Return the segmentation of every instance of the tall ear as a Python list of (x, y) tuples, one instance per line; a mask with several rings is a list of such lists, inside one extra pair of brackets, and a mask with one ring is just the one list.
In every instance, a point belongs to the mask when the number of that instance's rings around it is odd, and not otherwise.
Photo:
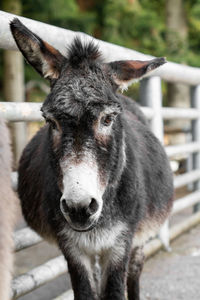
[(112, 78), (117, 85), (119, 87), (123, 90), (129, 88), (127, 87), (135, 81), (136, 81), (140, 79), (149, 72), (153, 70), (166, 63), (167, 61), (162, 56), (161, 58), (157, 58), (147, 61), (131, 60), (119, 61), (115, 61), (108, 64), (109, 68), (110, 69), (111, 69)]
[(18, 20), (16, 17), (10, 24), (10, 28), (13, 36), (16, 42), (18, 47), (26, 59), (37, 71), (41, 75), (46, 78), (51, 79), (49, 80), (58, 78), (60, 73), (61, 65), (65, 57), (57, 50), (32, 32)]

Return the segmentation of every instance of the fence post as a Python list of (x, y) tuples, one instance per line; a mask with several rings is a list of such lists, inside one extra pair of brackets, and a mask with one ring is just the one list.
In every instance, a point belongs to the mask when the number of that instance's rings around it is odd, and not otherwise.
[[(157, 77), (152, 77), (145, 79), (142, 80), (140, 86), (140, 103), (147, 106), (151, 107), (153, 110), (153, 117), (151, 121), (151, 128), (156, 137), (157, 137), (163, 145), (164, 141), (164, 129), (162, 116), (161, 112), (162, 106), (162, 96), (161, 81), (160, 77), (155, 76)], [(169, 223), (167, 219), (161, 228), (159, 235), (160, 239), (164, 246), (166, 250), (170, 251), (169, 240)]]
[[(200, 112), (200, 85), (196, 85), (198, 86), (191, 87), (191, 103), (192, 107), (198, 109)], [(192, 121), (192, 133), (193, 141), (195, 141), (200, 142), (200, 118), (197, 119)], [(200, 152), (197, 152), (193, 154), (193, 169), (200, 169)], [(194, 183), (194, 190), (200, 190), (200, 180), (199, 180)], [(200, 210), (200, 203), (194, 205), (194, 212), (196, 212)]]
[[(19, 51), (6, 50), (4, 53), (4, 98), (7, 102), (11, 101), (18, 102), (22, 102), (25, 100), (24, 81), (24, 63), (22, 55)], [(26, 144), (26, 124), (23, 122), (19, 122), (12, 124), (13, 130), (13, 138), (15, 162), (15, 167), (21, 155), (23, 149)]]

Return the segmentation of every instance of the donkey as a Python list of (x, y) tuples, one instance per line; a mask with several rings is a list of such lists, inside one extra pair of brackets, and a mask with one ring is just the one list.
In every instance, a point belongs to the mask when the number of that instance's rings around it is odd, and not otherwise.
[[(67, 261), (75, 300), (124, 300), (127, 292), (129, 300), (139, 300), (139, 279), (144, 259), (141, 249), (145, 242), (164, 221), (170, 212), (173, 196), (172, 174), (164, 149), (148, 127), (146, 119), (140, 109), (134, 101), (117, 93), (118, 88), (124, 87), (165, 63), (165, 59), (159, 58), (148, 61), (116, 61), (104, 64), (99, 50), (94, 42), (82, 43), (80, 38), (75, 38), (65, 56), (23, 25), (17, 18), (10, 23), (13, 36), (19, 48), (29, 63), (44, 77), (50, 80), (51, 90), (42, 106), (42, 112), (47, 124), (39, 131), (26, 147), (22, 155), (19, 166), (19, 181), (18, 190), (24, 215), (28, 224), (42, 236), (57, 243)], [(97, 260), (99, 264), (98, 274), (94, 273)]]
[(15, 221), (16, 210), (17, 206), (17, 199), (11, 187), (11, 168), (12, 158), (11, 154), (9, 136), (7, 128), (2, 118), (0, 116), (0, 300), (10, 300), (10, 286), (11, 278), (13, 263), (13, 243), (12, 234)]

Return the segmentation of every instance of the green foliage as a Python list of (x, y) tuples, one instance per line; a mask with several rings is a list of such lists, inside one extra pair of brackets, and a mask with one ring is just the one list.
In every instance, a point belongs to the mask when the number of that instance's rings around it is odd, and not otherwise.
[(188, 15), (189, 29), (189, 43), (188, 62), (189, 64), (200, 67), (200, 0), (195, 0), (197, 1), (193, 1), (193, 5), (192, 5)]
[(145, 53), (150, 53), (153, 55), (159, 55), (163, 52), (164, 46), (163, 32), (164, 28), (159, 16), (156, 11), (152, 10), (144, 10), (141, 3), (135, 6), (133, 4), (130, 8), (130, 4), (126, 1), (119, 1), (109, 0), (105, 9), (105, 27), (104, 31), (103, 38), (110, 41), (114, 43), (123, 45)]
[[(82, 31), (100, 39), (134, 49), (141, 52), (157, 56), (166, 56), (168, 60), (185, 63), (193, 66), (200, 67), (200, 0), (185, 0), (184, 3), (188, 26), (188, 41), (183, 42), (177, 33), (172, 33), (175, 42), (168, 48), (166, 40), (167, 31), (165, 23), (165, 10), (166, 0), (95, 0), (50, 0), (46, 1), (42, 0), (22, 0), (23, 16), (76, 31)], [(27, 80), (40, 78), (32, 69), (26, 66), (25, 74)], [(136, 87), (132, 87), (130, 92), (135, 91)]]
[(187, 15), (189, 34), (187, 43), (183, 42), (180, 38), (177, 33), (172, 33), (175, 42), (170, 47), (167, 47), (166, 39), (165, 8), (166, 0), (131, 0), (88, 0), (86, 3), (90, 2), (90, 6), (83, 10), (80, 7), (80, 1), (84, 4), (84, 0), (50, 0), (46, 1), (42, 0), (22, 0), (23, 6), (23, 15), (31, 18), (76, 31), (82, 31), (104, 40), (127, 47), (132, 48), (139, 51), (157, 56), (167, 56), (168, 60), (179, 62), (183, 62), (195, 66), (200, 66), (200, 0), (185, 0), (185, 10)]
[(89, 33), (87, 34), (92, 34), (96, 23), (96, 14), (93, 12), (81, 12), (77, 3), (75, 0), (50, 0), (46, 1), (42, 0), (22, 0), (23, 4), (23, 15), (33, 19), (41, 21), (55, 25), (59, 27), (62, 27), (74, 30), (75, 31), (81, 31)]

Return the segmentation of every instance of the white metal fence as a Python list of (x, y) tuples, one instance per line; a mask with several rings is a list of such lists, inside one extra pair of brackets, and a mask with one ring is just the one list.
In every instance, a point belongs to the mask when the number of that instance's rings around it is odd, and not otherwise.
[[(142, 109), (147, 117), (151, 122), (152, 132), (163, 142), (164, 128), (163, 124), (164, 120), (175, 119), (186, 119), (191, 121), (192, 135), (192, 142), (183, 145), (171, 146), (166, 147), (166, 151), (169, 158), (181, 153), (190, 154), (193, 165), (190, 171), (174, 178), (174, 187), (178, 188), (193, 183), (193, 190), (190, 194), (175, 201), (173, 206), (172, 215), (176, 214), (187, 207), (195, 207), (193, 214), (182, 222), (170, 227), (168, 220), (160, 231), (159, 238), (152, 239), (145, 247), (145, 252), (147, 257), (154, 253), (163, 246), (169, 249), (169, 242), (182, 233), (200, 222), (200, 213), (199, 209), (200, 203), (200, 69), (180, 65), (173, 63), (168, 63), (160, 68), (155, 72), (153, 77), (148, 77), (141, 82), (140, 87), (140, 94), (143, 105)], [(12, 289), (12, 297), (16, 299), (23, 295), (44, 284), (67, 271), (67, 266), (62, 256), (60, 256), (47, 262), (44, 264), (13, 280)], [(191, 108), (185, 109), (178, 108), (162, 107), (162, 102), (161, 79), (168, 81), (185, 83), (191, 86)], [(70, 43), (76, 33), (81, 35), (86, 39), (91, 38), (82, 33), (77, 33), (20, 17), (21, 20), (34, 31), (50, 43), (56, 46), (61, 52), (65, 51), (66, 44)], [(40, 109), (41, 104), (35, 103), (24, 103), (0, 102), (0, 112), (7, 120), (12, 122), (25, 121), (42, 121)], [(132, 50), (104, 42), (98, 41), (101, 50), (107, 62), (118, 59), (148, 59), (150, 57)], [(0, 48), (17, 50), (9, 30), (9, 22), (14, 16), (10, 14), (0, 11), (0, 19), (1, 23), (0, 32)], [(26, 248), (41, 242), (41, 238), (29, 228), (24, 228), (15, 233), (15, 250), (20, 251)], [(65, 295), (61, 296), (56, 299), (71, 299), (73, 293), (69, 290)], [(12, 176), (13, 188), (16, 189), (17, 185), (17, 174), (13, 172)]]

